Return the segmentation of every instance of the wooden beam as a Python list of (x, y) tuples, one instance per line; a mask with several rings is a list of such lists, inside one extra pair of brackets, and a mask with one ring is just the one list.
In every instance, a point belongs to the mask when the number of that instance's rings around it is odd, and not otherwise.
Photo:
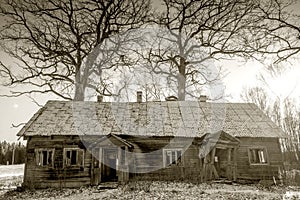
[(211, 157), (210, 166), (211, 170), (210, 175), (211, 176), (210, 179), (212, 179), (212, 175), (214, 175), (215, 178), (219, 178), (219, 176), (215, 167), (214, 162), (215, 164), (215, 159), (216, 147), (214, 147), (211, 152)]
[(98, 157), (99, 161), (99, 172), (100, 170), (99, 178), (99, 182), (103, 181), (102, 180), (102, 176), (103, 166), (103, 148), (99, 148), (99, 159)]
[(231, 153), (232, 149), (230, 148), (228, 148), (227, 151), (227, 163), (226, 172), (226, 176), (230, 181), (232, 178), (232, 172), (231, 157)]
[(237, 179), (237, 149), (236, 146), (233, 150), (233, 166), (234, 164), (233, 173), (233, 180), (236, 181)]
[(207, 172), (208, 174), (207, 169), (208, 160), (207, 159), (209, 155), (208, 153), (204, 158), (203, 166), (202, 171), (202, 177), (204, 178), (202, 178), (205, 183), (207, 180)]

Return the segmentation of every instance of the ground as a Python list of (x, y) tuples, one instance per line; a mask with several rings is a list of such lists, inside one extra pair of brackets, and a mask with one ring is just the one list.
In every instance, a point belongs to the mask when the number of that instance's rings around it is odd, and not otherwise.
[(22, 184), (24, 169), (24, 164), (20, 164), (22, 165), (0, 165), (0, 196), (8, 190), (15, 189)]
[(20, 175), (20, 171), (22, 172), (24, 166), (13, 166), (9, 167), (5, 166), (0, 166), (0, 199), (11, 199), (15, 200), (32, 199), (75, 200), (90, 199), (94, 200), (99, 199), (214, 199), (240, 199), (238, 200), (249, 199), (300, 199), (300, 188), (296, 187), (270, 186), (266, 187), (259, 184), (247, 184), (225, 183), (206, 183), (199, 184), (184, 182), (165, 182), (153, 181), (155, 182), (146, 181), (132, 182), (125, 185), (106, 185), (91, 187), (85, 187), (74, 189), (48, 189), (29, 191), (18, 191), (15, 187), (21, 184), (22, 178)]
[(229, 184), (220, 183), (202, 184), (198, 184), (178, 182), (162, 182), (154, 181), (156, 182), (141, 181), (139, 182), (132, 182), (127, 185), (120, 185), (116, 188), (92, 187), (84, 187), (77, 189), (65, 189), (61, 190), (57, 189), (49, 189), (30, 191), (19, 192), (15, 190), (9, 191), (3, 194), (2, 198), (7, 200), (12, 199), (16, 200), (27, 199), (41, 199), (70, 200), (68, 199), (76, 200), (89, 199), (93, 200), (100, 199), (179, 199), (236, 199), (240, 200), (253, 199), (296, 199), (300, 198), (300, 195), (296, 198), (296, 192), (292, 193), (288, 193), (287, 190), (292, 191), (297, 191), (297, 188), (289, 188), (272, 186), (271, 188), (264, 188), (258, 185), (251, 185)]

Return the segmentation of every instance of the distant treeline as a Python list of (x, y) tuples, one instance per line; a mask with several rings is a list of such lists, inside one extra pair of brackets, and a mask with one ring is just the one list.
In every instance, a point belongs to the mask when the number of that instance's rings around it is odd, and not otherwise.
[(17, 143), (13, 142), (14, 143), (9, 143), (5, 141), (1, 142), (0, 143), (0, 163), (1, 165), (12, 164), (20, 164), (25, 162), (25, 155), (26, 147), (21, 142)]

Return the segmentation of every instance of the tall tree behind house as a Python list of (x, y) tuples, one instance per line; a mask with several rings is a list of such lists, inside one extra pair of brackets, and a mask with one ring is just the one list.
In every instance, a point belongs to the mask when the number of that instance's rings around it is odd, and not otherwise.
[[(16, 0), (2, 0), (0, 7), (0, 15), (5, 21), (0, 30), (1, 46), (6, 53), (17, 62), (13, 65), (0, 61), (0, 75), (6, 78), (5, 86), (27, 85), (31, 88), (27, 91), (13, 91), (11, 96), (18, 96), (23, 94), (42, 93), (51, 93), (65, 99), (84, 100), (85, 93), (85, 89), (88, 88), (95, 90), (98, 94), (109, 96), (114, 95), (114, 91), (111, 91), (107, 86), (111, 84), (111, 80), (105, 80), (101, 79), (101, 70), (96, 71), (92, 66), (97, 55), (97, 47), (101, 46), (106, 39), (112, 36), (141, 26), (148, 17), (150, 9), (150, 0), (120, 0), (104, 1), (82, 0), (74, 1), (62, 0), (46, 1), (32, 0), (28, 1)], [(92, 74), (97, 75), (100, 80), (99, 85), (91, 85), (89, 79)], [(118, 69), (118, 63), (115, 63), (109, 68)]]
[[(297, 21), (300, 15), (293, 15), (288, 12), (288, 7), (292, 5), (283, 0), (250, 1), (242, 0), (205, 0), (201, 1), (183, 0), (162, 0), (160, 9), (155, 12), (151, 9), (151, 0), (76, 1), (40, 1), (2, 0), (0, 7), (0, 15), (6, 20), (0, 30), (1, 46), (7, 54), (17, 62), (13, 66), (0, 60), (0, 76), (4, 77), (6, 86), (30, 85), (30, 89), (26, 91), (19, 91), (13, 90), (11, 96), (36, 93), (51, 93), (68, 100), (84, 100), (86, 89), (105, 96), (120, 96), (120, 91), (129, 86), (127, 76), (116, 82), (115, 77), (111, 76), (117, 72), (122, 74), (131, 73), (130, 68), (136, 65), (148, 73), (152, 73), (167, 80), (166, 83), (170, 85), (177, 94), (179, 100), (184, 100), (188, 96), (198, 97), (201, 92), (203, 86), (212, 84), (222, 78), (218, 66), (212, 71), (211, 66), (215, 62), (239, 57), (246, 58), (261, 57), (265, 59), (264, 55), (276, 55), (281, 61), (299, 53), (299, 25)], [(142, 59), (132, 62), (129, 47), (122, 49), (127, 43), (126, 32), (143, 27), (158, 27), (161, 31), (153, 38), (154, 42), (148, 42), (144, 43), (136, 37), (136, 41), (146, 45), (143, 51), (137, 52)], [(113, 36), (114, 48), (106, 52), (107, 43)], [(118, 40), (118, 36), (124, 34), (123, 40)], [(96, 61), (100, 54), (100, 61)]]

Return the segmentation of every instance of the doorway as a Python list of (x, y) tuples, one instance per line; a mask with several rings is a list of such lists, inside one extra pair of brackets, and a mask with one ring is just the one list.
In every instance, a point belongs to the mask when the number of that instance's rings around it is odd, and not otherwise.
[(117, 149), (103, 149), (103, 153), (102, 158), (103, 158), (101, 174), (101, 182), (114, 181), (118, 181), (116, 166), (117, 168), (117, 157), (118, 153)]
[(236, 178), (236, 158), (235, 160), (236, 154), (234, 148), (228, 147), (226, 148), (216, 148), (215, 161), (214, 165), (220, 178), (225, 178), (229, 180), (235, 180)]
[(226, 169), (227, 171), (227, 149), (216, 148), (215, 159), (215, 167), (217, 171), (220, 178), (227, 178)]

